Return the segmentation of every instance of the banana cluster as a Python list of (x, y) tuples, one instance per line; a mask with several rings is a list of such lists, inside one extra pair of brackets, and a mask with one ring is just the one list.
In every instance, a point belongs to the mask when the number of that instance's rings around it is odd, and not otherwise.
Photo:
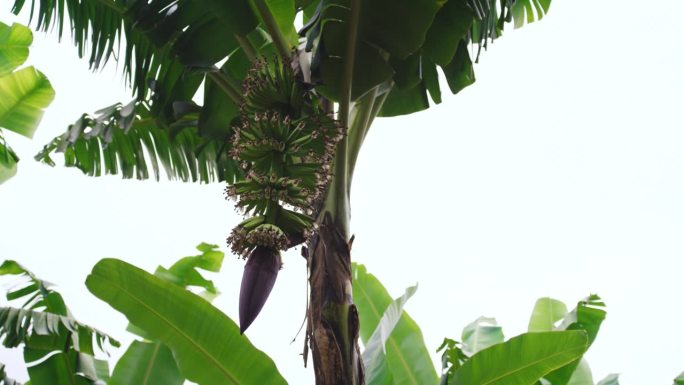
[(322, 199), (331, 178), (332, 162), (336, 145), (344, 133), (343, 127), (326, 113), (316, 96), (295, 72), (291, 65), (277, 60), (270, 62), (259, 60), (249, 72), (243, 84), (244, 103), (241, 107), (241, 124), (234, 128), (231, 155), (243, 169), (245, 178), (226, 188), (227, 197), (235, 200), (237, 208), (248, 217), (233, 230), (227, 240), (234, 253), (246, 257), (259, 245), (276, 251), (295, 246), (308, 238), (314, 225), (313, 215)]

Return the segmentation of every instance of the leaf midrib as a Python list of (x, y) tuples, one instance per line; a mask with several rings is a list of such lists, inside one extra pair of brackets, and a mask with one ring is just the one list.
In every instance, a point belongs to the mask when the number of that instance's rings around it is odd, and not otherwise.
[[(68, 356), (68, 351), (63, 351), (61, 355), (63, 360), (63, 361), (68, 369), (73, 367), (71, 361)], [(75, 381), (74, 377), (78, 374), (74, 373), (68, 373), (66, 377), (71, 385), (75, 385)]]
[(160, 349), (161, 343), (157, 342), (154, 347), (150, 360), (150, 364), (148, 365), (144, 374), (142, 385), (147, 385), (151, 375), (152, 370), (155, 365), (155, 361), (157, 356)]
[(5, 48), (14, 49), (27, 49), (30, 47), (29, 46), (22, 44), (16, 43), (8, 44), (4, 43), (0, 43), (0, 49), (7, 49)]
[[(395, 352), (399, 358), (402, 366), (405, 371), (410, 379), (412, 384), (419, 385), (417, 380), (409, 369), (409, 367), (399, 348), (394, 340), (391, 332), (387, 340), (390, 343), (391, 347)], [(381, 318), (383, 317), (370, 299), (370, 297), (360, 284), (358, 287), (363, 295), (367, 300), (371, 308), (380, 321)], [(402, 309), (402, 314), (398, 322), (400, 322), (404, 312)]]
[[(574, 347), (542, 358), (531, 362), (518, 368), (504, 373), (487, 381), (482, 383), (482, 385), (488, 385), (493, 383), (497, 381), (514, 373), (516, 373), (538, 364), (546, 360), (550, 360), (560, 355), (567, 354), (573, 351), (582, 348), (580, 347)], [(559, 368), (572, 361), (577, 358), (573, 358), (567, 362), (554, 366), (549, 372)]]
[[(180, 329), (170, 322), (159, 313), (145, 303), (140, 300), (122, 286), (117, 283), (111, 283), (122, 291), (121, 292), (125, 294), (151, 312), (151, 313), (173, 329), (182, 337), (187, 340), (189, 344), (193, 346), (215, 366), (221, 372), (234, 384), (238, 385), (242, 384), (226, 369), (207, 351), (203, 347), (197, 343)], [(100, 275), (99, 278), (106, 280), (106, 277)], [(93, 274), (93, 278), (98, 275)]]
[[(37, 80), (29, 90), (18, 98), (16, 102), (7, 108), (6, 112), (0, 116), (0, 123), (5, 120), (9, 116), (11, 116), (11, 113), (27, 99), (39, 92), (45, 86), (45, 82), (46, 78), (38, 76)], [(16, 131), (7, 127), (8, 131), (9, 130), (28, 137), (26, 133)], [(9, 73), (9, 77), (10, 76), (20, 71)], [(42, 111), (42, 108), (39, 109)]]
[(476, 324), (474, 332), (474, 338), (471, 349), (473, 352), (473, 354), (477, 352), (482, 349), (478, 348), (479, 341), (479, 337), (481, 325), (480, 324)]
[(554, 317), (555, 314), (554, 309), (554, 305), (553, 300), (550, 298), (546, 300), (548, 309), (547, 310), (549, 330), (553, 330), (554, 324), (555, 324)]

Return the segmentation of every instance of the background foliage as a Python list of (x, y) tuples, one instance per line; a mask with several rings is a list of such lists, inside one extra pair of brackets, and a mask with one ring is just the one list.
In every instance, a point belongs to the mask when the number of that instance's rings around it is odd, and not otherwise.
[[(208, 302), (218, 292), (212, 281), (205, 278), (198, 269), (219, 272), (224, 254), (216, 250), (217, 246), (203, 243), (197, 247), (201, 254), (183, 258), (169, 268), (158, 267), (154, 276), (117, 259), (103, 259), (94, 267), (85, 284), (93, 294), (124, 314), (132, 322), (128, 329), (144, 338), (133, 342), (116, 365), (111, 376), (107, 360), (94, 359), (93, 338), (102, 352), (104, 341), (120, 348), (119, 343), (106, 335), (74, 320), (67, 310), (61, 295), (18, 263), (9, 260), (0, 265), (0, 275), (19, 275), (24, 283), (6, 294), (9, 301), (30, 297), (20, 308), (0, 307), (0, 339), (7, 348), (24, 347), (24, 354), (32, 384), (69, 383), (182, 383), (186, 378), (201, 385), (225, 383), (239, 384), (286, 383), (271, 360), (249, 343), (232, 321)], [(538, 300), (530, 319), (531, 331), (506, 341), (494, 318), (481, 317), (464, 328), (461, 343), (447, 338), (439, 349), (443, 351), (441, 384), (465, 385), (496, 384), (533, 384), (537, 380), (546, 385), (594, 385), (589, 368), (585, 361), (577, 370), (579, 360), (595, 338), (605, 314), (599, 296), (591, 295), (569, 313), (562, 302), (548, 298)], [(420, 329), (402, 309), (418, 287), (409, 287), (404, 295), (392, 301), (383, 285), (361, 265), (355, 265), (353, 274), (358, 308), (367, 310), (362, 338), (366, 347), (363, 357), (369, 385), (437, 383), (437, 375), (425, 347)], [(617, 384), (617, 375), (610, 375), (599, 384)], [(201, 290), (202, 297), (187, 291), (191, 287)], [(36, 361), (41, 356), (50, 358)]]
[[(624, 92), (614, 98), (607, 97), (607, 92), (587, 94), (579, 92), (600, 85), (623, 91), (624, 84), (617, 80), (628, 78), (616, 68), (638, 72), (651, 66), (645, 57), (634, 57), (631, 49), (620, 43), (610, 48), (585, 45), (590, 40), (589, 31), (573, 29), (572, 38), (559, 36), (559, 29), (572, 27), (561, 20), (583, 20), (587, 25), (598, 26), (599, 15), (608, 14), (610, 3), (597, 6), (596, 15), (581, 12), (569, 5), (562, 7), (568, 19), (560, 19), (557, 27), (544, 27), (544, 39), (533, 37), (534, 32), (524, 37), (532, 43), (528, 45), (497, 43), (488, 55), (496, 55), (519, 50), (530, 54), (543, 51), (532, 64), (508, 63), (518, 82), (508, 90), (504, 87), (511, 75), (498, 73), (486, 63), (496, 63), (495, 59), (483, 60), (482, 71), (488, 71), (489, 81), (482, 75), (480, 82), (499, 85), (498, 91), (508, 103), (496, 107), (497, 115), (520, 117), (531, 111), (530, 103), (534, 105), (534, 119), (525, 119), (530, 128), (515, 132), (494, 116), (486, 115), (497, 128), (478, 130), (469, 127), (483, 127), (465, 117), (458, 127), (430, 127), (438, 138), (448, 139), (437, 144), (433, 151), (453, 154), (454, 178), (463, 182), (441, 181), (438, 191), (451, 191), (454, 205), (445, 212), (452, 220), (448, 230), (431, 227), (430, 232), (435, 239), (449, 239), (455, 233), (464, 234), (449, 254), (456, 263), (470, 263), (474, 271), (486, 272), (506, 287), (512, 278), (503, 273), (511, 267), (506, 261), (511, 259), (524, 260), (528, 249), (531, 260), (528, 265), (546, 266), (551, 255), (575, 261), (576, 265), (567, 264), (564, 274), (554, 268), (542, 277), (534, 278), (533, 267), (523, 275), (538, 286), (555, 282), (579, 288), (601, 287), (600, 292), (612, 292), (609, 298), (636, 297), (642, 305), (654, 310), (645, 292), (632, 286), (631, 282), (640, 282), (643, 277), (635, 271), (654, 276), (666, 277), (677, 270), (671, 259), (663, 257), (677, 247), (668, 241), (668, 234), (677, 228), (678, 204), (667, 203), (667, 216), (659, 204), (627, 207), (625, 202), (640, 202), (655, 193), (667, 202), (670, 193), (678, 192), (678, 187), (667, 176), (679, 165), (674, 147), (676, 140), (666, 140), (671, 144), (660, 149), (662, 158), (657, 154), (649, 155), (663, 137), (674, 138), (668, 134), (667, 101), (662, 101), (660, 114), (653, 114), (655, 124), (643, 116), (653, 108), (644, 97), (648, 92)], [(48, 223), (66, 223), (74, 206), (99, 207), (106, 221), (122, 228), (122, 238), (139, 240), (132, 231), (133, 226), (153, 226), (143, 217), (138, 224), (123, 225), (119, 215), (127, 205), (113, 207), (114, 201), (104, 208), (98, 198), (110, 185), (107, 181), (98, 184), (79, 187), (80, 194), (72, 198), (58, 183), (49, 184), (55, 195), (50, 200), (35, 193), (24, 193), (34, 206), (25, 212), (47, 212), (62, 220), (49, 219)], [(374, 202), (373, 210), (360, 196), (354, 213), (359, 222), (370, 221), (375, 226), (382, 213), (406, 200), (409, 194), (398, 200), (379, 195), (371, 183), (367, 199)], [(403, 248), (411, 256), (437, 253), (433, 245), (421, 245), (422, 250), (404, 245), (387, 251), (387, 257), (369, 250), (360, 254), (378, 256), (373, 262), (377, 272), (383, 260), (397, 258)], [(190, 190), (207, 199), (216, 192), (205, 195), (194, 190), (182, 189), (172, 193), (166, 185), (164, 191), (151, 186), (140, 198), (140, 204), (152, 211), (151, 203), (162, 194), (179, 199)], [(67, 260), (79, 260), (75, 250), (55, 248), (58, 239), (70, 239), (66, 228), (45, 236), (53, 250), (40, 255), (56, 254)], [(475, 304), (475, 296), (465, 298), (463, 305), (471, 309), (491, 304), (495, 309), (516, 303), (511, 292), (497, 299), (486, 296)], [(677, 82), (665, 83), (668, 71), (677, 61), (676, 56), (663, 56), (662, 71), (654, 74), (654, 81), (632, 84), (636, 88), (660, 83), (675, 86)], [(25, 233), (44, 221), (32, 214), (25, 220), (13, 215), (14, 209), (4, 207), (6, 215), (17, 219), (11, 224)], [(488, 87), (486, 92), (472, 89), (473, 101), (460, 98), (462, 110), (479, 111), (477, 104), (485, 105), (491, 91)], [(437, 272), (435, 279), (440, 282), (459, 274), (464, 286), (478, 284), (457, 268), (451, 267)], [(463, 292), (461, 286), (449, 288), (431, 284), (422, 284), (421, 295), (437, 296), (441, 292), (453, 295)], [(629, 304), (620, 299), (614, 308), (624, 325), (636, 326), (637, 315), (631, 316)], [(96, 241), (90, 250), (95, 249), (97, 244), (110, 244), (110, 237), (94, 229), (82, 229), (86, 243)], [(386, 132), (399, 130), (410, 132), (409, 128), (425, 126), (418, 120), (407, 120), (405, 125), (394, 121), (381, 127)], [(393, 224), (388, 224), (388, 234), (400, 238), (428, 236), (419, 229), (408, 232)], [(440, 175), (425, 169), (424, 165), (404, 164), (402, 172), (419, 173), (439, 182)], [(657, 168), (664, 172), (647, 193), (639, 189), (641, 181), (652, 180), (649, 171)], [(620, 261), (620, 278), (617, 282), (599, 274), (616, 261)], [(391, 170), (384, 174), (370, 170), (379, 184), (391, 184), (397, 171)], [(7, 239), (5, 255), (29, 255), (21, 246)], [(460, 318), (452, 309), (440, 320), (433, 320), (444, 331), (446, 324)], [(651, 288), (667, 297), (669, 279), (658, 279)], [(578, 115), (568, 116), (563, 113), (567, 104), (590, 112), (583, 118)], [(463, 255), (478, 255), (484, 260), (499, 260), (500, 266), (465, 260)], [(389, 139), (378, 132), (372, 136), (371, 148), (379, 148)], [(649, 131), (644, 133), (629, 126), (627, 120), (648, 123)], [(557, 196), (558, 201), (567, 202), (568, 206), (549, 211), (550, 196)], [(415, 277), (423, 283), (428, 281), (424, 266), (414, 266)], [(512, 193), (500, 199), (490, 199), (489, 192), (507, 189)], [(658, 263), (643, 265), (637, 260), (639, 255), (653, 256)], [(551, 97), (542, 99), (527, 98), (525, 88)], [(631, 42), (644, 42), (644, 37), (632, 31), (625, 31)], [(512, 234), (521, 221), (529, 223), (531, 231)], [(629, 362), (630, 358), (621, 356), (622, 352), (611, 352), (608, 359)], [(192, 205), (210, 212), (222, 212), (220, 206)], [(558, 77), (564, 65), (581, 69), (581, 74), (571, 71)], [(504, 221), (491, 221), (491, 212), (506, 213)], [(607, 109), (610, 120), (591, 108), (592, 104)], [(154, 240), (168, 248), (175, 241), (154, 236)], [(18, 192), (6, 191), (2, 197), (14, 202)], [(421, 318), (426, 306), (413, 303), (417, 310), (413, 314)], [(660, 52), (667, 52), (665, 39), (654, 43)], [(203, 215), (191, 216), (190, 223), (203, 223)], [(616, 331), (603, 336), (614, 342), (620, 333)], [(612, 135), (613, 119), (618, 119), (620, 130)], [(356, 247), (361, 250), (369, 244), (359, 237)], [(493, 161), (495, 153), (508, 160), (504, 164)], [(586, 48), (585, 55), (576, 58), (570, 53)], [(557, 234), (572, 233), (579, 237), (569, 240)], [(41, 182), (54, 180), (47, 174), (39, 173)], [(553, 94), (554, 87), (567, 90), (565, 95)], [(466, 172), (465, 167), (472, 167), (479, 164), (479, 172)], [(155, 217), (170, 218), (163, 211), (155, 210)], [(394, 151), (390, 151), (386, 159), (402, 158)], [(591, 258), (590, 262), (584, 255), (604, 255), (607, 259)], [(595, 181), (591, 190), (581, 186), (586, 181)], [(130, 251), (112, 251), (111, 255), (130, 255)], [(292, 279), (292, 287), (302, 287), (300, 279)], [(616, 15), (625, 15), (625, 8), (615, 7)], [(600, 100), (615, 100), (620, 106), (605, 104)], [(536, 137), (540, 142), (530, 141), (531, 134), (548, 133)], [(516, 184), (515, 179), (531, 184), (529, 188)], [(384, 162), (365, 157), (365, 164)], [(668, 86), (661, 95), (673, 94), (673, 88)], [(629, 108), (625, 115), (625, 106), (635, 107), (636, 102), (644, 102), (639, 108)], [(63, 122), (73, 121), (80, 111), (75, 112)], [(77, 178), (69, 178), (66, 183), (78, 185)], [(486, 309), (469, 312), (469, 314), (490, 313)], [(121, 250), (122, 245), (115, 242), (111, 250)], [(584, 160), (577, 162), (576, 151), (581, 152)], [(577, 231), (577, 223), (585, 223), (584, 230)], [(399, 278), (388, 277), (397, 288)], [(140, 253), (140, 260), (148, 258), (151, 253)], [(509, 253), (495, 247), (511, 246)], [(676, 319), (677, 309), (669, 309), (669, 313)], [(545, 165), (537, 164), (538, 159), (550, 160)], [(484, 246), (476, 253), (471, 252), (476, 245)], [(601, 155), (605, 149), (610, 149), (612, 155)], [(56, 267), (54, 262), (47, 260), (46, 266)], [(106, 102), (84, 110), (92, 111)], [(553, 121), (553, 116), (563, 117), (562, 121)], [(399, 141), (398, 146), (408, 148), (407, 144)], [(489, 231), (476, 235), (485, 226)], [(557, 45), (565, 48), (560, 51), (552, 48)], [(595, 218), (589, 223), (581, 222), (587, 218)], [(594, 238), (591, 234), (601, 234), (601, 239)], [(600, 73), (612, 75), (599, 79)], [(453, 116), (450, 110), (443, 120)], [(616, 321), (610, 327), (621, 328)], [(575, 295), (566, 294), (560, 297), (571, 298)], [(523, 104), (516, 103), (517, 99), (525, 99)], [(558, 245), (563, 245), (563, 251), (557, 251)], [(358, 180), (364, 180), (364, 175), (357, 175)], [(533, 209), (539, 204), (542, 211)], [(489, 242), (493, 237), (497, 246)], [(591, 137), (590, 143), (582, 138)], [(663, 34), (676, 37), (676, 33)], [(426, 222), (430, 218), (419, 216)], [(569, 146), (559, 146), (561, 141)], [(519, 153), (529, 154), (520, 158)], [(618, 219), (615, 224), (609, 218)], [(590, 28), (596, 34), (597, 28)], [(431, 159), (427, 153), (424, 159)], [(530, 288), (529, 292), (539, 292)]]

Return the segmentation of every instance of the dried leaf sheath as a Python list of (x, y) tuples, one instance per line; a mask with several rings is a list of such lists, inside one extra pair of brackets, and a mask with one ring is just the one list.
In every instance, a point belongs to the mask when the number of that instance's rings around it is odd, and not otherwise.
[(313, 353), (314, 366), (316, 371), (316, 385), (364, 385), (363, 365), (358, 344), (359, 322), (357, 310), (352, 299), (351, 267), (350, 248), (342, 233), (334, 224), (330, 214), (325, 214), (317, 232), (311, 239), (306, 250), (306, 256), (309, 269), (309, 281), (311, 288), (311, 299), (308, 312), (307, 337)]

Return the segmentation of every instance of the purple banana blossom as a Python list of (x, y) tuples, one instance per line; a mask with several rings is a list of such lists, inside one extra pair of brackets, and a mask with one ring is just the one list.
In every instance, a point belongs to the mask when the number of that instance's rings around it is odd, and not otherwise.
[(281, 259), (279, 251), (263, 246), (257, 246), (250, 254), (244, 270), (241, 285), (239, 303), (239, 313), (240, 329), (241, 335), (251, 325), (263, 307), (273, 287), (279, 271), (281, 267)]

